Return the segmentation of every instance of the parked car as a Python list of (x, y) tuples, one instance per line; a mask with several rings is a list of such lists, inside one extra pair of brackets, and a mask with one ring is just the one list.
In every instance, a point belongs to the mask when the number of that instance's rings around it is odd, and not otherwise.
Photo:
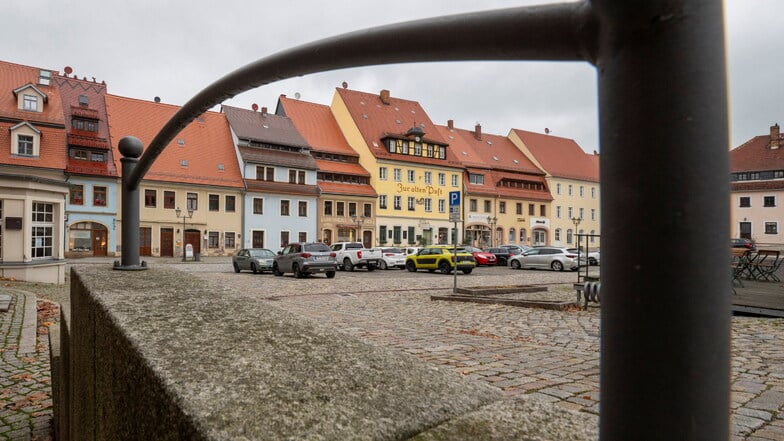
[(742, 238), (731, 238), (731, 244), (732, 248), (744, 248), (751, 251), (755, 251), (756, 247), (754, 242), (748, 239)]
[(577, 253), (568, 251), (566, 248), (554, 247), (538, 247), (527, 251), (510, 259), (510, 266), (515, 269), (526, 268), (536, 268), (551, 269), (555, 271), (562, 271), (567, 268), (573, 270), (577, 270), (580, 266)]
[(342, 269), (348, 271), (354, 271), (355, 268), (365, 268), (369, 271), (374, 271), (382, 257), (380, 249), (374, 248), (365, 248), (361, 242), (335, 242), (330, 247), (331, 251), (335, 254), (336, 261), (338, 262), (338, 269)]
[(463, 248), (468, 252), (472, 254), (475, 260), (477, 266), (494, 266), (497, 264), (497, 260), (496, 256), (492, 253), (484, 251), (478, 248), (470, 246), (464, 246)]
[(493, 254), (496, 256), (497, 265), (502, 266), (508, 266), (509, 259), (513, 256), (512, 252), (513, 250), (509, 248), (499, 247), (494, 248), (490, 248), (486, 251)]
[(600, 250), (595, 250), (597, 251), (590, 251), (587, 256), (589, 265), (600, 265)]
[(401, 248), (381, 248), (382, 257), (379, 263), (379, 268), (383, 270), (396, 267), (401, 269), (405, 268), (406, 256)]
[(526, 245), (518, 244), (505, 244), (499, 246), (503, 248), (508, 248), (508, 249), (517, 251), (516, 255), (517, 254), (521, 254), (528, 250), (532, 249), (532, 247)]
[(422, 248), (423, 247), (413, 246), (410, 246), (403, 248), (403, 251), (406, 256), (417, 254)]
[(420, 269), (425, 269), (431, 272), (438, 270), (445, 274), (449, 274), (456, 268), (466, 274), (470, 274), (476, 265), (472, 254), (467, 252), (461, 247), (457, 248), (456, 255), (453, 254), (454, 248), (450, 246), (430, 246), (422, 249), (416, 254), (410, 255), (406, 258), (406, 269), (411, 272), (415, 272)]
[(325, 273), (327, 278), (331, 278), (335, 277), (337, 266), (335, 255), (326, 244), (315, 242), (317, 243), (292, 243), (284, 247), (274, 259), (272, 271), (275, 276), (282, 276), (284, 273), (291, 272), (298, 278), (306, 277), (314, 273)]
[(273, 266), (274, 259), (276, 255), (270, 250), (262, 248), (245, 248), (239, 250), (232, 258), (232, 262), (235, 273), (238, 273), (243, 270), (250, 270), (255, 274), (266, 271), (271, 271)]

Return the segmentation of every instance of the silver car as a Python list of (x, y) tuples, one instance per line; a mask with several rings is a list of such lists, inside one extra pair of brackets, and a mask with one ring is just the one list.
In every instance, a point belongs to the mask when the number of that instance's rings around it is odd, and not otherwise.
[(379, 263), (379, 268), (383, 270), (395, 267), (402, 269), (405, 269), (406, 256), (401, 248), (382, 248), (382, 259)]
[(274, 259), (272, 271), (274, 275), (281, 276), (285, 273), (289, 272), (294, 274), (298, 278), (306, 277), (315, 273), (325, 273), (327, 278), (331, 278), (335, 277), (337, 266), (336, 255), (325, 243), (292, 243), (283, 248)]
[(528, 268), (532, 268), (551, 269), (555, 271), (563, 271), (564, 269), (577, 270), (580, 266), (577, 253), (558, 247), (537, 247), (510, 258), (510, 266), (515, 269)]
[(276, 254), (270, 250), (262, 248), (246, 248), (244, 249), (240, 249), (232, 258), (233, 267), (235, 272), (238, 273), (243, 270), (250, 270), (255, 274), (266, 271), (271, 271), (273, 267), (273, 262)]

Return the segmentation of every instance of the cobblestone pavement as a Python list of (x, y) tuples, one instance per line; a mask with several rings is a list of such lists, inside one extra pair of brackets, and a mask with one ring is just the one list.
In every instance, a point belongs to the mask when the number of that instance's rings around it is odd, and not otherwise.
[[(234, 274), (228, 258), (215, 258), (202, 262), (181, 263), (176, 259), (150, 259), (151, 266), (166, 264), (219, 284), (242, 300), (260, 301), (330, 325), (373, 344), (401, 350), (467, 377), (492, 384), (510, 395), (525, 395), (571, 409), (594, 413), (599, 410), (599, 309), (558, 311), (505, 306), (429, 300), (431, 294), (449, 294), (454, 277), (424, 272), (410, 273), (402, 270), (341, 272), (333, 279), (317, 276), (305, 279), (246, 273)], [(784, 440), (784, 319), (734, 317), (732, 332), (732, 439), (754, 441)], [(15, 404), (41, 390), (49, 395), (48, 358), (45, 341), (39, 341), (31, 362), (23, 362), (16, 350), (20, 325), (16, 307), (0, 315), (3, 342), (0, 366), (0, 439), (46, 439), (51, 422), (51, 408), (36, 410)], [(513, 270), (506, 268), (480, 268), (467, 276), (458, 276), (459, 287), (542, 283), (556, 286), (545, 297), (552, 300), (575, 299), (571, 286), (577, 276), (573, 273)], [(68, 308), (67, 290), (30, 289), (41, 297), (62, 302)], [(109, 260), (83, 260), (79, 264), (108, 264)], [(0, 294), (8, 292), (8, 288), (0, 288)], [(39, 403), (47, 405), (48, 396)], [(23, 283), (12, 291), (25, 288)], [(22, 374), (12, 381), (6, 379)]]

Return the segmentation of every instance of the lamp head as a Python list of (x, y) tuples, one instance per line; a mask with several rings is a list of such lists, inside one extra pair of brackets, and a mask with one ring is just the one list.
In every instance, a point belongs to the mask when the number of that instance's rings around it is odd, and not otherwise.
[(181, 210), (178, 206), (175, 210), (175, 213), (178, 218), (180, 217), (182, 211)]

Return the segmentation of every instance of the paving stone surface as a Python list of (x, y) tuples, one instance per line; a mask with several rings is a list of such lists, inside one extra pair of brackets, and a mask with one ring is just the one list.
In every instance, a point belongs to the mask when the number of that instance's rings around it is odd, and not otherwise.
[[(298, 314), (330, 324), (341, 331), (361, 338), (370, 343), (406, 352), (467, 377), (492, 384), (511, 396), (522, 395), (567, 408), (595, 414), (599, 413), (599, 309), (595, 305), (584, 311), (577, 308), (562, 311), (430, 300), (431, 294), (449, 294), (453, 284), (452, 276), (421, 272), (413, 274), (400, 270), (339, 272), (334, 280), (318, 276), (303, 279), (246, 273), (234, 274), (228, 258), (214, 258), (199, 262), (180, 263), (175, 259), (151, 259), (151, 264), (168, 265), (222, 284), (225, 290), (254, 301), (262, 300)], [(731, 439), (749, 441), (784, 440), (784, 319), (734, 317), (732, 321)], [(44, 289), (39, 285), (14, 284), (12, 289), (0, 287), (0, 294), (11, 294), (13, 298), (9, 311), (0, 314), (0, 440), (45, 440), (50, 438), (51, 410), (47, 341), (39, 336), (34, 353), (21, 356), (17, 353), (22, 323), (21, 311), (14, 303), (21, 292), (60, 302), (68, 308), (67, 289)], [(575, 299), (569, 285), (577, 279), (574, 273), (514, 270), (503, 268), (479, 268), (468, 276), (458, 276), (458, 286), (479, 286), (540, 283), (561, 284), (545, 297), (555, 300)], [(75, 261), (79, 264), (111, 264), (112, 259)]]

